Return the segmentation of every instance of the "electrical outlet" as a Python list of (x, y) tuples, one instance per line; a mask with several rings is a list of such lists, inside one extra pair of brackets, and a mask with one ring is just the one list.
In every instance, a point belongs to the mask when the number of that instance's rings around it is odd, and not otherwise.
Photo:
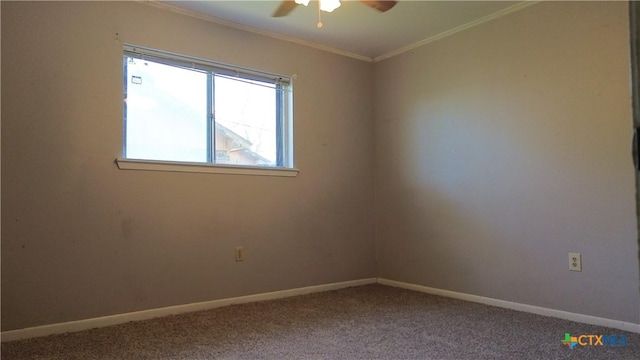
[(581, 254), (579, 253), (569, 253), (569, 269), (572, 271), (576, 271), (581, 272), (582, 270), (581, 258)]
[(240, 262), (244, 261), (244, 251), (243, 247), (236, 247), (235, 250), (235, 260), (236, 262)]

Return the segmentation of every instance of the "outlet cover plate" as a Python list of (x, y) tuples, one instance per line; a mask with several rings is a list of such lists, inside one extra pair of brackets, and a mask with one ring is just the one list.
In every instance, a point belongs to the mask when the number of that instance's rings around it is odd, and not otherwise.
[(569, 253), (569, 269), (572, 271), (576, 271), (581, 272), (582, 270), (581, 255), (580, 253)]
[(235, 250), (235, 260), (236, 262), (240, 262), (244, 261), (244, 251), (243, 247), (236, 247)]

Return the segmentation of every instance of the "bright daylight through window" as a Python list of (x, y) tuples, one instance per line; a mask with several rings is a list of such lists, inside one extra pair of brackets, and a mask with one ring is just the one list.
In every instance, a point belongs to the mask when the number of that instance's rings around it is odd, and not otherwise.
[(249, 167), (292, 168), (291, 133), (291, 92), (290, 79), (285, 77), (142, 48), (125, 46), (124, 55), (124, 158), (172, 162), (235, 165)]

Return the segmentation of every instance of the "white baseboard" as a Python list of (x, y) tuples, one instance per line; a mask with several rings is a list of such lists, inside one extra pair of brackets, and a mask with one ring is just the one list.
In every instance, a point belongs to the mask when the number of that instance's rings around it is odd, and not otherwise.
[(573, 321), (583, 323), (613, 328), (636, 333), (640, 333), (640, 324), (632, 323), (586, 315), (535, 306), (496, 299), (452, 291), (418, 285), (391, 280), (378, 278), (377, 283), (384, 285), (398, 287), (430, 294), (473, 302), (530, 313)]
[(350, 287), (376, 283), (376, 278), (365, 279), (320, 285), (251, 295), (182, 305), (172, 306), (114, 315), (53, 324), (0, 332), (1, 342), (11, 341), (57, 334), (79, 331), (137, 321), (184, 313), (211, 309), (224, 306), (260, 301), (271, 300), (319, 292), (335, 290)]
[(140, 311), (101, 317), (0, 332), (0, 338), (3, 342), (85, 330), (102, 327), (178, 314), (211, 309), (236, 304), (277, 299), (370, 284), (374, 283), (401, 288), (452, 298), (489, 305), (589, 324), (613, 328), (636, 333), (640, 333), (640, 324), (626, 322), (557, 310), (474, 295), (379, 278), (364, 279), (320, 285), (237, 297)]

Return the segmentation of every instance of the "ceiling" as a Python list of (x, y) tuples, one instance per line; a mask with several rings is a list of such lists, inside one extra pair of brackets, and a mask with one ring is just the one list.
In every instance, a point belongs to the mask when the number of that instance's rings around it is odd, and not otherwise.
[(220, 23), (328, 50), (364, 60), (373, 61), (392, 56), (405, 50), (506, 14), (528, 5), (533, 2), (503, 1), (400, 1), (394, 7), (383, 14), (355, 0), (342, 0), (342, 6), (331, 13), (321, 12), (323, 27), (318, 29), (318, 1), (312, 1), (307, 8), (299, 4), (287, 17), (275, 18), (271, 16), (281, 1), (209, 1), (157, 1), (155, 5)]

